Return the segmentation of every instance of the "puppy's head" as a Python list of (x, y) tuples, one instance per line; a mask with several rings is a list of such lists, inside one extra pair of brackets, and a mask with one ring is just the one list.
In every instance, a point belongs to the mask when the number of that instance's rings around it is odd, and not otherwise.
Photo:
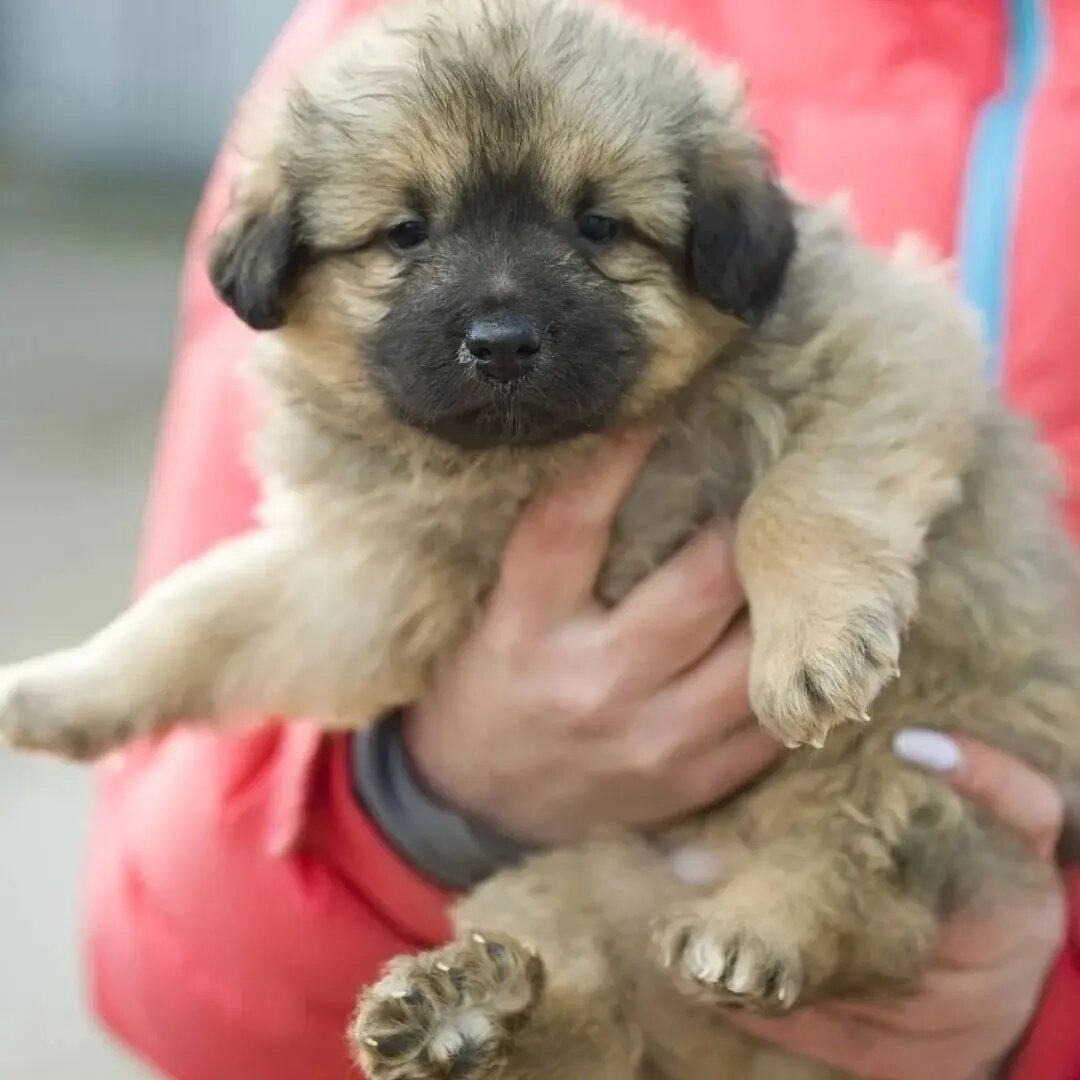
[(545, 443), (642, 415), (714, 357), (737, 327), (761, 321), (780, 292), (795, 240), (790, 209), (744, 112), (738, 80), (728, 71), (709, 72), (684, 45), (649, 33), (606, 10), (557, 0), (420, 0), (363, 25), (294, 84), (275, 115), (267, 149), (252, 157), (212, 256), (212, 278), (220, 294), (251, 327), (282, 331), (291, 356), (361, 417), (379, 413), (462, 446)]

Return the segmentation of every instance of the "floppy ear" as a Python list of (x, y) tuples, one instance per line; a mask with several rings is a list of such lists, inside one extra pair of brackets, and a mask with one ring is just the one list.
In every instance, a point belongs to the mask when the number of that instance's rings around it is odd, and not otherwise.
[(687, 263), (690, 285), (719, 309), (752, 325), (759, 325), (779, 298), (796, 245), (792, 203), (777, 181), (769, 155), (747, 107), (746, 80), (738, 65), (730, 63), (711, 68), (703, 74), (705, 118), (689, 168), (690, 226), (687, 244)]
[(688, 268), (692, 286), (719, 309), (755, 326), (760, 323), (778, 299), (797, 242), (790, 201), (773, 177), (765, 176), (738, 186), (726, 186), (720, 181), (695, 184), (691, 195), (691, 221), (688, 242)]
[(283, 325), (286, 318), (286, 300), (300, 265), (299, 222), (294, 202), (279, 199), (277, 205), (247, 207), (214, 238), (210, 263), (210, 278), (218, 294), (246, 324), (257, 330), (273, 330)]

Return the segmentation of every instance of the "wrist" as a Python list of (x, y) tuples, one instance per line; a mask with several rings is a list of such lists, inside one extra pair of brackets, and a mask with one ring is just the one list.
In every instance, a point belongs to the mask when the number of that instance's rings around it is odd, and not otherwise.
[(406, 725), (403, 712), (388, 715), (372, 729), (354, 734), (350, 743), (355, 795), (398, 852), (426, 876), (453, 890), (466, 890), (503, 867), (516, 863), (531, 849), (506, 838), (463, 812), (433, 789), (411, 760), (405, 736)]
[(400, 739), (404, 757), (417, 783), (432, 800), (472, 820), (483, 821), (487, 816), (484, 795), (484, 778), (476, 767), (476, 758), (469, 752), (462, 754), (461, 740), (448, 735), (436, 716), (431, 718), (420, 703), (398, 711), (396, 736)]
[(459, 738), (448, 736), (438, 717), (431, 717), (418, 705), (401, 712), (400, 731), (405, 754), (417, 783), (432, 800), (455, 811), (481, 831), (504, 839), (507, 843), (529, 850), (555, 842), (541, 830), (530, 828), (530, 811), (533, 807), (527, 783), (516, 777), (512, 786), (488, 766), (486, 757), (480, 756)]

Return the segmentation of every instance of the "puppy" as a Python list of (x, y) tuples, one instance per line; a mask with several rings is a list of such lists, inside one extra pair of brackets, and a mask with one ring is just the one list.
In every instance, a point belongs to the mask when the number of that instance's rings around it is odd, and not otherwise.
[[(355, 728), (422, 693), (434, 663), (463, 639), (492, 586), (506, 538), (527, 499), (628, 429), (650, 426), (660, 437), (615, 526), (598, 594), (613, 603), (709, 520), (738, 515), (737, 557), (753, 624), (751, 696), (757, 718), (793, 751), (765, 782), (651, 844), (619, 836), (540, 856), (491, 880), (457, 908), (458, 938), (433, 954), (399, 959), (363, 997), (350, 1038), (372, 1080), (500, 1076), (509, 1080), (758, 1077), (780, 1080), (836, 1075), (725, 1029), (712, 1006), (724, 1002), (776, 1013), (826, 996), (899, 994), (916, 984), (942, 914), (1026, 888), (1045, 873), (1005, 831), (889, 752), (893, 733), (914, 723), (970, 733), (1014, 750), (1074, 791), (1080, 763), (1080, 668), (1076, 564), (1055, 515), (1053, 471), (1026, 425), (1006, 414), (981, 386), (978, 336), (937, 268), (912, 248), (881, 256), (855, 242), (837, 211), (803, 204), (781, 186), (745, 113), (738, 77), (704, 63), (685, 45), (599, 8), (558, 0), (431, 0), (388, 8), (303, 72), (277, 103), (252, 110), (264, 130), (247, 129), (247, 162), (212, 257), (212, 280), (242, 320), (267, 333), (255, 364), (266, 408), (257, 458), (266, 484), (261, 527), (179, 570), (84, 646), (8, 669), (0, 677), (0, 729), (13, 744), (86, 759), (190, 716), (222, 717), (239, 708), (322, 716), (331, 727)], [(659, 848), (689, 842), (724, 852), (724, 880), (706, 889), (676, 883)]]

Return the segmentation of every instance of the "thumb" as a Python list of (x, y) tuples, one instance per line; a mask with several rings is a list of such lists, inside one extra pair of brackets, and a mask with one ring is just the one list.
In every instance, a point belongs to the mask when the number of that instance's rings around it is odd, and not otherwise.
[(1064, 816), (1064, 797), (1048, 778), (1024, 762), (1001, 750), (962, 736), (954, 736), (927, 729), (906, 729), (894, 736), (893, 751), (901, 759), (942, 776), (954, 790), (970, 798), (1020, 835), (1038, 856), (1049, 861), (1053, 858), (1062, 831)]
[(592, 601), (597, 577), (610, 544), (610, 531), (624, 497), (628, 494), (655, 442), (655, 432), (626, 433), (573, 474), (535, 497), (525, 508), (507, 544), (491, 607), (493, 612), (526, 612), (546, 626), (561, 621)]

